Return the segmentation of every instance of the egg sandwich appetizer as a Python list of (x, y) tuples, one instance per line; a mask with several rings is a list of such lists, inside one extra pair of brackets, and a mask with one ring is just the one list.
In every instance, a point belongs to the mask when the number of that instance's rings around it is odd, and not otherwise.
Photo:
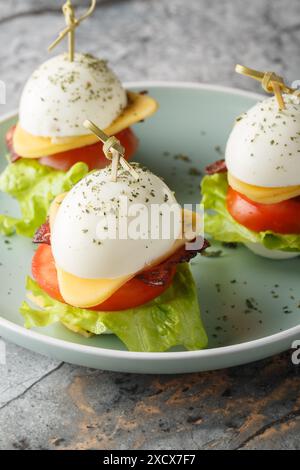
[(138, 140), (130, 126), (143, 120), (153, 114), (157, 108), (157, 103), (149, 96), (125, 90), (117, 77), (104, 61), (89, 54), (74, 53), (70, 61), (70, 55), (66, 53), (54, 57), (44, 63), (32, 74), (24, 88), (20, 102), (18, 123), (8, 131), (6, 138), (9, 164), (0, 177), (0, 189), (18, 200), (22, 214), (21, 219), (0, 215), (0, 232), (8, 235), (16, 232), (31, 237), (45, 219), (51, 202), (57, 194), (68, 190), (91, 170), (102, 168), (108, 163), (103, 154), (101, 145), (96, 137), (81, 125), (87, 115), (109, 135), (115, 134), (125, 149), (125, 158), (130, 159), (137, 150)]
[[(32, 261), (32, 278), (27, 279), (28, 302), (24, 302), (21, 309), (27, 327), (42, 327), (59, 322), (74, 332), (86, 335), (114, 334), (132, 351), (165, 351), (179, 345), (191, 350), (204, 348), (207, 343), (207, 337), (201, 321), (196, 288), (187, 262), (207, 247), (207, 242), (202, 239), (201, 244), (193, 249), (188, 249), (186, 243), (194, 237), (187, 228), (183, 230), (183, 223), (187, 215), (191, 216), (190, 228), (197, 219), (194, 213), (183, 212), (176, 200), (174, 194), (160, 178), (137, 164), (132, 164), (130, 172), (124, 167), (119, 167), (116, 182), (112, 177), (112, 166), (97, 170), (86, 176), (69, 191), (57, 196), (50, 206), (48, 222), (37, 231), (33, 241), (39, 245)], [(140, 207), (149, 215), (155, 206), (173, 209), (182, 215), (173, 225), (167, 237), (152, 235), (153, 224), (161, 223), (161, 227), (165, 224), (162, 211), (156, 220), (143, 224), (135, 220), (133, 207)], [(128, 231), (129, 237), (121, 235), (120, 228), (125, 222), (138, 229), (139, 234)], [(126, 213), (121, 212), (122, 203), (125, 199), (127, 206)]]
[(202, 191), (204, 207), (208, 210), (205, 225), (206, 232), (216, 239), (225, 242), (241, 242), (257, 254), (272, 258), (288, 258), (300, 255), (300, 102), (298, 97), (291, 94), (283, 94), (284, 109), (279, 108), (277, 98), (274, 96), (256, 104), (250, 109), (237, 118), (227, 143), (224, 160), (217, 162), (207, 168), (208, 175), (202, 180)]

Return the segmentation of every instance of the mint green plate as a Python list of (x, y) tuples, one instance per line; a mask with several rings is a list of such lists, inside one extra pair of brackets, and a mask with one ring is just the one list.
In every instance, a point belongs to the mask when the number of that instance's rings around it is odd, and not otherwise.
[[(191, 352), (177, 350), (166, 353), (133, 353), (126, 351), (119, 340), (111, 335), (86, 339), (70, 332), (60, 325), (37, 330), (25, 330), (18, 308), (25, 296), (24, 282), (29, 271), (33, 248), (30, 240), (16, 237), (11, 238), (9, 245), (3, 236), (0, 240), (0, 334), (5, 338), (25, 347), (67, 362), (96, 368), (128, 372), (151, 373), (180, 373), (223, 368), (253, 361), (278, 353), (291, 347), (292, 341), (300, 337), (300, 322), (299, 259), (276, 261), (259, 258), (243, 247), (235, 249), (214, 245), (213, 250), (222, 250), (222, 255), (217, 258), (198, 257), (192, 264), (193, 273), (198, 286), (202, 315), (209, 337), (209, 349)], [(220, 157), (235, 117), (254, 103), (260, 96), (233, 89), (193, 84), (167, 83), (138, 83), (125, 85), (132, 89), (146, 89), (160, 102), (160, 109), (154, 117), (134, 127), (142, 143), (137, 158), (157, 174), (161, 175), (176, 192), (178, 198), (182, 203), (199, 202), (200, 171), (209, 163)], [(4, 136), (6, 131), (16, 120), (15, 115), (2, 118), (0, 125), (1, 156), (5, 154)], [(16, 209), (15, 203), (1, 194), (1, 212), (14, 213)], [(0, 162), (3, 169), (5, 164), (4, 156)]]

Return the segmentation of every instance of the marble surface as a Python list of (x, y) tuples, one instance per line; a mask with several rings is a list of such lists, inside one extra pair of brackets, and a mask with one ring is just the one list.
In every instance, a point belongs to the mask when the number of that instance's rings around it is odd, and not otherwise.
[[(292, 365), (289, 352), (258, 363), (223, 371), (177, 376), (142, 376), (95, 371), (65, 364), (34, 354), (11, 344), (7, 344), (7, 366), (0, 365), (0, 449), (263, 449), (295, 449), (300, 447), (300, 382), (299, 369)], [(78, 33), (78, 49), (91, 52), (108, 59), (122, 80), (180, 80), (210, 82), (259, 91), (258, 84), (234, 74), (234, 63), (241, 62), (260, 69), (270, 69), (284, 75), (288, 83), (300, 78), (300, 0), (254, 0), (245, 7), (245, 0), (228, 0), (224, 2), (208, 0), (129, 0), (111, 1), (100, 0), (93, 18), (84, 24)], [(7, 86), (7, 104), (1, 107), (1, 114), (16, 108), (24, 80), (40, 62), (47, 58), (46, 48), (63, 25), (59, 0), (0, 0), (0, 43), (6, 45), (0, 49), (0, 80), (4, 80)], [(90, 2), (81, 0), (75, 3), (83, 7)]]

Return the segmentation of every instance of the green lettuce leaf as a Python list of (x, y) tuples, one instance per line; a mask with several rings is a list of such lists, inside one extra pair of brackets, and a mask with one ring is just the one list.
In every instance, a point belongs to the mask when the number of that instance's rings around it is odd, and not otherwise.
[(111, 313), (94, 311), (72, 307), (52, 299), (31, 279), (27, 278), (27, 289), (36, 302), (44, 307), (40, 310), (33, 309), (27, 302), (23, 302), (20, 311), (25, 319), (26, 328), (37, 327), (43, 327), (60, 321), (69, 328), (80, 333), (86, 332), (98, 335), (109, 332), (114, 333), (126, 346), (130, 351), (145, 352), (159, 352), (166, 351), (175, 346), (181, 345), (190, 350), (203, 349), (207, 344), (207, 337), (200, 316), (196, 287), (188, 264), (179, 265), (173, 282), (169, 289), (159, 297), (147, 304), (133, 309)]
[[(220, 173), (204, 177), (201, 184), (202, 196), (202, 200), (205, 210), (209, 210), (205, 216), (205, 231), (215, 239), (225, 242), (237, 242), (246, 243), (251, 242), (256, 243), (260, 243), (267, 248), (285, 251), (300, 251), (300, 235), (287, 235), (274, 233), (271, 231), (255, 232), (245, 227), (234, 220), (227, 210), (226, 205), (226, 197), (228, 189), (227, 173)], [(210, 210), (214, 211), (211, 214)]]
[(21, 159), (16, 162), (8, 165), (0, 176), (0, 190), (6, 193), (17, 200), (20, 207), (21, 215), (20, 219), (6, 215), (0, 214), (0, 233), (7, 235), (11, 235), (16, 232), (17, 234), (32, 237), (39, 226), (45, 222), (50, 204), (56, 196), (71, 189), (73, 185), (83, 178), (88, 172), (88, 167), (83, 163), (77, 163), (67, 172), (56, 170), (40, 164), (37, 160), (29, 159)]

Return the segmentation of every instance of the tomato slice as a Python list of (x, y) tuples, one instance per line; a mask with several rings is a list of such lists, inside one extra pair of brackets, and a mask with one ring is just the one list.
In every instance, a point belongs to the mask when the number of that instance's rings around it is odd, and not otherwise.
[(32, 264), (32, 273), (33, 277), (39, 285), (50, 297), (61, 302), (64, 302), (64, 300), (60, 293), (57, 276), (57, 272), (54, 260), (52, 253), (51, 246), (47, 245), (40, 245), (35, 253), (33, 257)]
[(281, 234), (300, 234), (300, 197), (294, 198), (274, 204), (263, 204), (252, 201), (232, 188), (230, 186), (227, 195), (227, 208), (232, 217), (240, 224), (256, 232), (260, 232), (269, 230)]
[(92, 308), (92, 310), (113, 311), (119, 311), (137, 307), (145, 304), (149, 302), (162, 294), (170, 285), (176, 272), (176, 267), (173, 267), (170, 275), (165, 285), (161, 286), (151, 286), (146, 284), (137, 278), (136, 277), (129, 281), (116, 292), (108, 299), (100, 305)]
[[(146, 284), (136, 277), (129, 281), (116, 292), (111, 297), (101, 304), (89, 309), (91, 310), (111, 312), (133, 308), (146, 304), (163, 293), (170, 285), (176, 272), (176, 265), (170, 271), (169, 277), (166, 283), (162, 286), (151, 286)], [(58, 284), (57, 273), (53, 256), (51, 246), (47, 245), (40, 245), (34, 255), (32, 263), (32, 275), (40, 287), (52, 298), (61, 302), (65, 303), (61, 295)]]
[[(67, 171), (77, 162), (83, 162), (87, 164), (90, 170), (99, 169), (103, 168), (109, 164), (103, 152), (103, 144), (100, 142), (95, 144), (80, 148), (67, 151), (50, 156), (46, 156), (39, 159), (40, 163), (58, 170)], [(128, 161), (131, 159), (137, 150), (138, 146), (138, 139), (134, 133), (129, 127), (115, 135), (125, 149), (125, 157)]]

